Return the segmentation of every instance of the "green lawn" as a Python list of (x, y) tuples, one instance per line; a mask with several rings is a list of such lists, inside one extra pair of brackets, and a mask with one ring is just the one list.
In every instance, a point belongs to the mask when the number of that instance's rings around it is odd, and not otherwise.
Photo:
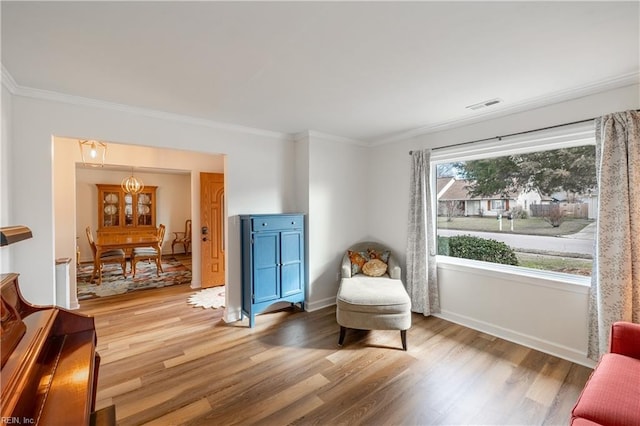
[(502, 231), (499, 230), (499, 221), (494, 217), (455, 217), (452, 221), (448, 222), (446, 217), (438, 217), (438, 229), (445, 229), (471, 231), (498, 232), (532, 235), (550, 236), (565, 235), (576, 233), (594, 221), (587, 219), (565, 219), (563, 223), (558, 227), (554, 227), (540, 218), (516, 219), (513, 222), (514, 231), (511, 231), (511, 221), (507, 220), (506, 218), (502, 220)]
[(519, 266), (537, 269), (587, 276), (591, 276), (592, 268), (592, 260), (571, 258), (524, 253), (516, 253), (519, 261)]

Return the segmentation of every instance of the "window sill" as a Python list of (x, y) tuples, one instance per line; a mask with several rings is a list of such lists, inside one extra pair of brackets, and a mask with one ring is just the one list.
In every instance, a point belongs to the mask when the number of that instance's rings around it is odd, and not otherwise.
[(588, 294), (591, 284), (591, 277), (581, 276), (514, 266), (497, 264), (467, 259), (437, 255), (436, 260), (437, 268), (447, 270), (452, 270), (482, 275), (497, 279), (505, 279), (517, 281), (524, 284), (549, 287), (562, 290), (584, 294)]

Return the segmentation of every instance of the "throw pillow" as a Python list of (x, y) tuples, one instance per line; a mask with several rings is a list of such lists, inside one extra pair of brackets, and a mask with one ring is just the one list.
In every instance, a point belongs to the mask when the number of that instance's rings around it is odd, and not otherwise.
[(368, 249), (367, 251), (370, 259), (379, 259), (383, 261), (381, 262), (388, 263), (390, 255), (390, 251), (388, 250), (381, 251), (374, 249)]
[(351, 275), (353, 276), (362, 272), (362, 268), (368, 260), (371, 260), (366, 252), (359, 252), (348, 250), (348, 256), (351, 262)]
[(379, 277), (385, 274), (387, 270), (387, 264), (379, 259), (372, 259), (365, 263), (362, 269), (365, 275), (373, 277)]

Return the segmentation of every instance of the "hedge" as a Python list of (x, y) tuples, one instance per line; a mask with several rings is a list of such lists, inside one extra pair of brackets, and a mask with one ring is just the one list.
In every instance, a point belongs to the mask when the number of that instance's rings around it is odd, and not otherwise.
[(513, 249), (504, 243), (491, 239), (487, 239), (466, 235), (449, 237), (438, 237), (438, 254), (456, 257), (517, 266), (518, 260)]

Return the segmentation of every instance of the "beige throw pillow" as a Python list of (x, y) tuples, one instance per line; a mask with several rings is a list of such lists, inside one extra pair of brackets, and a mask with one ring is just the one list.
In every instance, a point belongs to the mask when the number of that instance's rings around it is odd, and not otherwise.
[(366, 262), (362, 268), (363, 273), (368, 276), (377, 277), (384, 275), (387, 270), (387, 264), (379, 259), (373, 259)]

